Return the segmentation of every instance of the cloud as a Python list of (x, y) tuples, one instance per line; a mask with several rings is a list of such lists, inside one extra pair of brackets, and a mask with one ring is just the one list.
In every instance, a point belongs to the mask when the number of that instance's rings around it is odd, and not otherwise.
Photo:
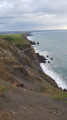
[(0, 0), (0, 31), (7, 30), (5, 31), (12, 30), (37, 30), (42, 29), (40, 30), (51, 29), (61, 29), (66, 28), (67, 24), (67, 1), (65, 0), (10, 0), (12, 1), (6, 0)]

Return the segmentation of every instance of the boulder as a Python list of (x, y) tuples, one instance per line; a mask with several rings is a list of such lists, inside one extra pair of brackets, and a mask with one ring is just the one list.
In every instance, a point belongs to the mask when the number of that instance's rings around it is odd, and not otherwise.
[(50, 60), (53, 60), (53, 58), (50, 58)]
[(39, 44), (39, 42), (36, 43)]
[(38, 54), (40, 53), (36, 53), (36, 54), (38, 58), (40, 63), (46, 63), (46, 59), (47, 60), (44, 56), (40, 55)]
[(31, 45), (36, 45), (35, 41), (29, 41)]
[(49, 60), (48, 63), (51, 63)]
[(46, 56), (49, 57), (49, 55)]

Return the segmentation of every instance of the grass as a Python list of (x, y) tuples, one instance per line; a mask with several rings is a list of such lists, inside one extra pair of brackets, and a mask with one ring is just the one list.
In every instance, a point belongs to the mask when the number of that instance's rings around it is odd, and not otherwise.
[(58, 108), (56, 107), (51, 107), (50, 109), (50, 113), (58, 113)]
[(37, 57), (39, 58), (40, 57), (39, 53), (36, 53)]
[(63, 93), (65, 94), (56, 95), (52, 98), (55, 100), (67, 102), (67, 93)]
[(3, 92), (9, 92), (7, 91), (11, 88), (11, 84), (7, 84), (7, 86), (1, 85), (0, 86), (0, 91)]
[(9, 89), (9, 87), (6, 87), (2, 85), (0, 85), (0, 91), (3, 92), (10, 90)]
[(23, 35), (24, 34), (2, 34), (1, 33), (0, 38), (4, 39), (8, 42), (8, 46), (10, 49), (10, 42), (11, 44), (14, 43), (20, 50), (30, 47), (30, 44), (26, 43), (25, 44), (25, 39)]
[(42, 86), (39, 88), (40, 93), (41, 92), (42, 92), (46, 91), (46, 87)]
[(29, 106), (32, 107), (35, 105), (31, 103), (30, 102)]
[(41, 88), (35, 88), (35, 91), (39, 92), (43, 92), (47, 91), (47, 88), (43, 86), (39, 87)]
[(1, 38), (7, 40), (8, 42), (12, 42), (16, 44), (16, 45), (21, 44), (23, 45), (24, 43), (24, 39), (22, 38), (22, 34), (7, 34), (9, 35), (5, 34), (1, 34), (0, 37)]
[(56, 93), (53, 95), (52, 99), (65, 102), (67, 103), (67, 92), (62, 91), (58, 90), (54, 92)]
[(67, 103), (67, 92), (65, 92), (59, 89), (59, 90), (55, 88), (52, 88), (48, 87), (50, 88), (42, 86), (39, 88), (35, 88), (35, 91), (44, 93), (45, 92), (50, 95), (50, 98), (54, 100), (62, 101), (66, 103)]
[(27, 48), (31, 47), (30, 46), (29, 44), (17, 44), (16, 46), (21, 50)]

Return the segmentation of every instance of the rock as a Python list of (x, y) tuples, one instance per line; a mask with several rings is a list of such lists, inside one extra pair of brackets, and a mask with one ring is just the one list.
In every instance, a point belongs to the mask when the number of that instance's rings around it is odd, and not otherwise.
[(24, 87), (24, 86), (23, 82), (22, 84), (17, 83), (19, 82), (14, 82), (13, 86), (15, 87), (13, 88), (18, 87)]
[(24, 87), (24, 84), (18, 84), (17, 87)]
[(29, 41), (31, 45), (36, 45), (35, 41)]
[(36, 43), (39, 44), (39, 42)]
[(67, 92), (67, 89), (62, 90), (66, 92)]
[(46, 63), (46, 59), (47, 60), (44, 56), (40, 55), (38, 54), (40, 53), (36, 53), (36, 54), (38, 58), (40, 63)]
[(50, 60), (53, 60), (53, 58), (50, 58)]
[(48, 63), (51, 63), (49, 60)]
[(39, 61), (42, 63), (46, 63), (46, 58), (44, 56), (40, 56)]
[(49, 55), (46, 56), (49, 57)]

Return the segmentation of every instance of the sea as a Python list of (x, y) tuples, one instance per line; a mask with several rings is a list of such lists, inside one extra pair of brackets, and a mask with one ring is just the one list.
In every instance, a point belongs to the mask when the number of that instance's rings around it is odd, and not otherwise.
[[(28, 39), (32, 41), (35, 41), (36, 43), (39, 42), (39, 44), (33, 45), (33, 49), (34, 48), (36, 53), (40, 53), (38, 54), (45, 56), (43, 57), (47, 58), (46, 63), (40, 63), (40, 65), (43, 71), (52, 78), (54, 79), (58, 86), (59, 87), (63, 89), (67, 89), (67, 31), (65, 30), (46, 30), (44, 31), (40, 31), (32, 32), (30, 37), (29, 35), (28, 38)], [(47, 62), (50, 61), (50, 63)], [(51, 59), (52, 58), (54, 59)]]

